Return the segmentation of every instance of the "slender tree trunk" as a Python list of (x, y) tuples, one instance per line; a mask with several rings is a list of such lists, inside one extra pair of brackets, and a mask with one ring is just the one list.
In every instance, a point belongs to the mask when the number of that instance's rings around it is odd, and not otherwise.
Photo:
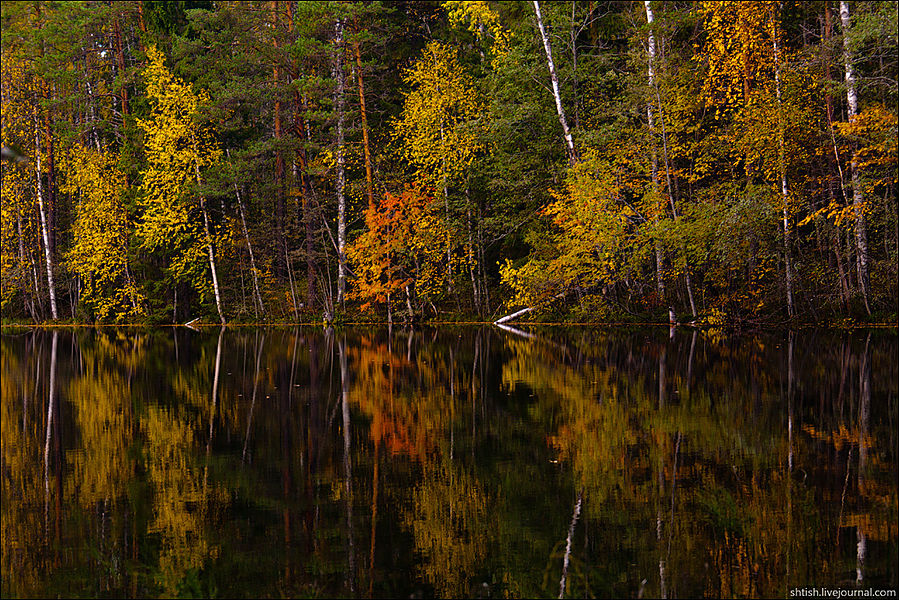
[(52, 128), (52, 120), (50, 104), (51, 98), (50, 87), (48, 83), (44, 94), (48, 105), (44, 115), (44, 125), (47, 144), (47, 162), (46, 166), (47, 176), (47, 186), (46, 193), (50, 251), (51, 255), (55, 257), (57, 253), (57, 211), (55, 158), (54, 139)]
[(344, 19), (338, 18), (335, 25), (335, 68), (337, 83), (336, 97), (337, 113), (337, 150), (336, 154), (337, 170), (336, 192), (338, 207), (337, 239), (338, 263), (337, 302), (342, 308), (345, 300), (346, 276), (345, 255), (346, 233), (346, 202), (344, 193), (345, 181), (344, 135), (345, 101), (345, 82), (343, 61), (344, 57)]
[(789, 221), (790, 211), (789, 191), (786, 172), (785, 137), (785, 128), (782, 101), (780, 74), (781, 68), (780, 51), (777, 28), (772, 26), (774, 56), (775, 60), (775, 82), (779, 121), (778, 130), (779, 156), (779, 163), (781, 179), (781, 191), (783, 204), (782, 213), (782, 224), (784, 240), (784, 252), (786, 299), (788, 316), (792, 319), (795, 315), (793, 299), (793, 277), (791, 259), (791, 233)]
[[(651, 90), (655, 89), (655, 72), (654, 65), (656, 54), (656, 41), (652, 30), (653, 20), (653, 15), (649, 0), (644, 1), (649, 27), (647, 46), (648, 63), (647, 67), (648, 81)], [(651, 98), (647, 105), (647, 113), (648, 125), (653, 139), (651, 173), (653, 192), (658, 198), (659, 190), (658, 156), (655, 141), (656, 134), (653, 110), (653, 102)], [(654, 245), (656, 268), (656, 278), (657, 290), (660, 299), (664, 304), (665, 298), (665, 287), (663, 273), (662, 254), (659, 241), (655, 240)], [(657, 230), (659, 222), (658, 212), (654, 207), (653, 214), (654, 222)]]
[(121, 80), (119, 95), (121, 103), (121, 109), (123, 121), (125, 116), (129, 113), (128, 92), (124, 80), (126, 68), (123, 49), (121, 27), (119, 18), (116, 16), (113, 22), (115, 46), (118, 75)]
[[(657, 103), (662, 137), (662, 146), (666, 172), (666, 181), (672, 216), (675, 222), (679, 219), (676, 205), (675, 194), (676, 190), (672, 184), (671, 170), (668, 152), (667, 135), (662, 103), (658, 83), (655, 79), (655, 70), (653, 64), (653, 74), (651, 85), (655, 94)], [(697, 318), (697, 312), (694, 297), (689, 263), (685, 257), (684, 275), (687, 293), (693, 319)], [(654, 18), (649, 0), (644, 0), (644, 4), (647, 14), (647, 19), (651, 37)], [(686, 255), (685, 246), (683, 250)], [(653, 36), (653, 46), (655, 45)], [(653, 54), (653, 63), (655, 57)]]
[[(827, 119), (834, 152), (832, 156), (828, 152), (827, 169), (827, 190), (830, 203), (835, 204), (837, 200), (833, 178), (835, 169), (839, 175), (840, 189), (844, 190), (842, 169), (840, 165), (838, 151), (832, 125), (834, 112), (832, 95), (826, 92), (825, 97)], [(839, 235), (834, 228), (832, 238), (832, 247), (838, 271), (840, 300), (844, 311), (849, 313), (851, 296), (840, 250), (840, 242)], [(829, 49), (832, 36), (832, 16), (829, 2), (824, 2), (824, 31), (825, 47)], [(829, 52), (822, 52), (822, 59), (825, 82), (828, 87), (831, 81), (831, 57)]]
[[(306, 267), (306, 306), (311, 309), (313, 303), (315, 272), (313, 261), (313, 246), (312, 213), (311, 204), (313, 193), (305, 145), (301, 144), (294, 154), (293, 164), (294, 168), (294, 179), (297, 180), (297, 164), (299, 160), (299, 187), (301, 191), (302, 203), (302, 218), (304, 230), (305, 257)], [(308, 125), (303, 116), (306, 109), (305, 97), (298, 88), (294, 88), (293, 121), (294, 134), (304, 142), (308, 142), (311, 136), (308, 130)], [(294, 32), (295, 2), (288, 2), (288, 17), (291, 36)], [(294, 60), (292, 77), (297, 77), (300, 70), (298, 64)]]
[[(853, 204), (855, 215), (856, 260), (858, 282), (867, 313), (871, 314), (869, 299), (868, 254), (867, 226), (864, 211), (864, 198), (861, 186), (859, 168), (857, 157), (854, 154), (850, 164), (853, 193)], [(848, 2), (841, 0), (840, 5), (840, 13), (843, 37), (845, 73), (845, 79), (847, 90), (848, 115), (850, 122), (858, 115), (858, 108), (857, 87), (853, 65), (854, 60), (849, 39), (851, 26)]]
[(569, 162), (572, 166), (576, 161), (577, 157), (572, 135), (570, 131), (561, 99), (558, 78), (552, 56), (550, 40), (544, 27), (539, 1), (533, 0), (533, 3), (538, 27), (542, 40), (546, 55), (558, 117), (563, 131)]
[(481, 297), (476, 274), (477, 253), (475, 252), (471, 205), (470, 192), (470, 188), (466, 184), (467, 214), (467, 224), (468, 244), (467, 259), (472, 287), (473, 299), (475, 308), (478, 314), (481, 314)]
[[(313, 190), (308, 169), (308, 161), (305, 148), (301, 147), (297, 152), (296, 157), (300, 162), (300, 169), (302, 200), (302, 216), (304, 229), (306, 264), (306, 277), (307, 281), (306, 296), (306, 305), (311, 308), (313, 302), (315, 273), (313, 257), (314, 235), (312, 225), (313, 218), (312, 209)], [(301, 109), (305, 110), (305, 102), (303, 97), (297, 89), (295, 93), (294, 124), (298, 134), (304, 142), (308, 142), (310, 138), (306, 121), (301, 116)]]
[[(255, 296), (255, 300), (258, 304), (260, 312), (265, 316), (266, 312), (262, 298), (258, 282), (258, 272), (251, 240), (249, 236), (245, 217), (245, 213), (239, 187), (235, 179), (233, 185), (236, 196), (244, 236), (247, 247), (250, 260), (254, 286)], [(226, 150), (227, 157), (230, 161), (230, 151)]]
[(28, 280), (24, 237), (23, 232), (23, 221), (21, 211), (16, 209), (16, 220), (18, 251), (18, 284), (21, 288), (23, 293), (23, 304), (25, 309), (31, 316), (33, 321), (37, 322), (38, 318), (36, 313), (32, 296), (27, 290), (28, 285), (26, 280)]
[[(208, 257), (210, 266), (217, 309), (222, 324), (224, 325), (226, 322), (222, 305), (219, 282), (214, 255), (213, 241), (206, 203), (205, 196), (201, 191), (200, 196), (200, 203), (204, 221), (204, 228)], [(198, 186), (202, 184), (198, 162), (194, 161), (196, 181)], [(195, 151), (196, 153), (196, 141), (194, 141)]]
[(365, 165), (366, 173), (366, 189), (368, 200), (368, 205), (370, 209), (374, 206), (373, 177), (373, 173), (370, 149), (369, 135), (362, 69), (360, 46), (357, 39), (353, 45), (355, 57), (356, 67), (357, 82), (360, 106), (360, 112), (362, 128)]
[[(273, 62), (272, 73), (275, 96), (273, 109), (274, 115), (274, 135), (277, 145), (275, 151), (276, 199), (276, 227), (279, 245), (283, 245), (284, 229), (284, 190), (285, 166), (283, 154), (280, 144), (282, 137), (282, 103), (278, 88), (280, 80), (280, 70), (277, 56)], [(271, 4), (273, 23), (272, 21), (273, 45), (276, 53), (278, 52), (279, 44), (279, 0), (272, 0)]]
[(53, 272), (53, 261), (50, 242), (50, 235), (47, 216), (47, 212), (45, 208), (43, 185), (42, 180), (40, 130), (37, 111), (35, 107), (34, 118), (35, 152), (36, 160), (35, 164), (36, 170), (37, 192), (45, 254), (48, 285), (51, 308), (51, 315), (54, 321), (59, 319), (57, 306), (56, 290)]

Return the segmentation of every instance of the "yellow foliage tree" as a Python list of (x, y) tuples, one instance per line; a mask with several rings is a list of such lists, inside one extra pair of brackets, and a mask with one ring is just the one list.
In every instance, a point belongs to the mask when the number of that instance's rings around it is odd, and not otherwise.
[[(607, 148), (613, 155), (605, 156), (592, 149), (585, 150), (581, 160), (569, 172), (564, 192), (552, 192), (555, 200), (544, 209), (544, 214), (550, 218), (554, 227), (551, 256), (543, 256), (536, 252), (526, 264), (516, 268), (508, 259), (500, 270), (501, 280), (514, 291), (513, 303), (528, 306), (544, 305), (573, 285), (588, 289), (614, 282), (624, 268), (628, 255), (637, 251), (649, 238), (638, 236), (635, 224), (648, 221), (639, 206), (629, 202), (628, 198), (641, 197), (643, 185), (634, 166), (640, 148), (626, 143), (614, 143)], [(652, 198), (648, 198), (649, 205), (659, 205)]]
[[(191, 192), (192, 183), (201, 184), (201, 171), (217, 163), (222, 154), (211, 129), (200, 124), (200, 109), (209, 102), (208, 94), (202, 91), (195, 92), (189, 84), (173, 76), (164, 63), (164, 56), (153, 45), (147, 49), (149, 63), (144, 73), (152, 111), (149, 119), (138, 119), (138, 124), (145, 134), (145, 149), (148, 165), (141, 187), (143, 218), (138, 231), (145, 248), (151, 251), (166, 249), (174, 254), (169, 269), (174, 279), (190, 282), (202, 297), (208, 294), (208, 279), (202, 264), (203, 254), (208, 258), (216, 304), (221, 322), (225, 321), (215, 260), (215, 242), (203, 192)], [(202, 218), (202, 228), (198, 221), (197, 208)]]
[(413, 88), (406, 95), (403, 112), (394, 125), (394, 138), (404, 158), (415, 167), (418, 180), (429, 186), (442, 189), (444, 198), (446, 275), (448, 287), (452, 288), (453, 239), (458, 238), (452, 233), (448, 186), (464, 174), (482, 148), (479, 117), (484, 111), (471, 79), (465, 72), (456, 57), (456, 51), (447, 45), (432, 41), (424, 49), (421, 56), (403, 76), (404, 81)]
[(488, 35), (493, 39), (492, 51), (497, 59), (506, 53), (511, 39), (511, 32), (502, 26), (498, 16), (484, 0), (448, 0), (441, 4), (447, 12), (451, 26), (466, 25), (468, 30), (472, 32), (479, 41), (483, 42)]
[(60, 190), (72, 194), (80, 194), (73, 231), (74, 243), (67, 256), (69, 267), (81, 277), (83, 284), (81, 303), (100, 321), (114, 320), (119, 322), (145, 313), (144, 300), (130, 274), (128, 263), (128, 247), (129, 219), (120, 197), (126, 187), (126, 178), (117, 166), (115, 157), (108, 153), (94, 151), (77, 143), (60, 162), (66, 178)]
[[(15, 162), (3, 162), (0, 178), (0, 279), (1, 283), (0, 304), (4, 309), (21, 292), (27, 310), (35, 320), (39, 320), (36, 304), (39, 284), (37, 275), (40, 261), (34, 257), (33, 247), (40, 235), (40, 222), (34, 209), (36, 186), (34, 166), (27, 161), (22, 160)], [(0, 104), (2, 143), (5, 148), (18, 148), (28, 157), (35, 157), (33, 130), (34, 116), (33, 97), (38, 91), (39, 84), (22, 60), (17, 59), (13, 52), (4, 52), (0, 61), (0, 77), (3, 89), (3, 100)]]

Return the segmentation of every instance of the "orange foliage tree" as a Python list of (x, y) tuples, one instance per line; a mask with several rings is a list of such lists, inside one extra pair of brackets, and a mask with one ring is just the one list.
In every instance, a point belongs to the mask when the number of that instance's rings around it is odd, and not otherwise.
[(365, 231), (348, 247), (347, 255), (357, 277), (348, 298), (363, 300), (362, 310), (367, 310), (373, 302), (387, 304), (388, 318), (393, 319), (389, 301), (397, 292), (404, 291), (407, 296), (407, 305), (411, 313), (411, 299), (413, 291), (420, 298), (426, 299), (440, 291), (442, 252), (442, 240), (446, 239), (445, 224), (433, 209), (434, 203), (431, 197), (420, 189), (407, 187), (399, 196), (387, 192), (378, 202), (368, 207), (365, 216)]

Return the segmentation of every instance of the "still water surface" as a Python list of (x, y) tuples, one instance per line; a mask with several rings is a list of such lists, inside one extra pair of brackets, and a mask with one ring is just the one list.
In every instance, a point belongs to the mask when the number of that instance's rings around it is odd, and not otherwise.
[(787, 597), (796, 586), (897, 588), (897, 332), (800, 331), (732, 337), (680, 329), (537, 329), (519, 333), (484, 327), (449, 327), (437, 329), (203, 329), (79, 329), (6, 332), (0, 338), (2, 397), (2, 596), (438, 597), (661, 597), (740, 596)]

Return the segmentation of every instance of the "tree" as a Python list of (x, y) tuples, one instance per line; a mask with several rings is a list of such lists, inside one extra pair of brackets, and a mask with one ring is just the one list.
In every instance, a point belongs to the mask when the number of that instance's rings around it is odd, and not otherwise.
[[(215, 258), (215, 241), (202, 185), (201, 170), (214, 164), (221, 158), (221, 152), (210, 129), (199, 123), (201, 108), (210, 100), (205, 92), (194, 92), (190, 85), (173, 76), (165, 66), (163, 55), (152, 46), (147, 49), (149, 63), (145, 75), (152, 111), (149, 119), (139, 119), (138, 124), (144, 132), (148, 165), (141, 188), (144, 213), (139, 228), (139, 234), (146, 249), (171, 248), (175, 253), (170, 270), (176, 280), (188, 279), (201, 295), (206, 291), (207, 281), (198, 262), (205, 250), (211, 274), (216, 306), (220, 320), (225, 322)], [(197, 207), (203, 220), (203, 230), (199, 229), (195, 215)]]
[(122, 321), (145, 314), (144, 299), (131, 275), (129, 267), (128, 246), (130, 223), (121, 198), (126, 188), (124, 173), (117, 168), (117, 158), (106, 152), (98, 152), (77, 144), (67, 153), (64, 164), (65, 182), (60, 188), (62, 192), (81, 195), (73, 231), (74, 244), (67, 254), (68, 267), (79, 275), (84, 285), (81, 296), (81, 304), (100, 322), (109, 320)]
[(795, 315), (793, 295), (794, 279), (792, 260), (791, 192), (788, 183), (787, 174), (790, 158), (787, 148), (785, 106), (783, 91), (785, 70), (780, 27), (780, 3), (773, 1), (754, 3), (731, 3), (705, 2), (701, 4), (707, 38), (703, 54), (708, 62), (708, 71), (703, 86), (709, 100), (720, 114), (736, 110), (736, 119), (753, 123), (753, 127), (743, 130), (748, 134), (742, 138), (742, 149), (746, 151), (758, 146), (763, 137), (773, 138), (777, 141), (776, 161), (762, 160), (761, 165), (747, 157), (745, 164), (749, 177), (758, 166), (767, 180), (778, 179), (781, 198), (781, 215), (786, 305), (788, 317), (792, 319)]
[(540, 5), (538, 0), (533, 0), (533, 4), (538, 28), (544, 48), (545, 52), (552, 85), (552, 89), (559, 121), (561, 125), (568, 155), (569, 163), (573, 165), (577, 160), (577, 154), (562, 103), (559, 86), (559, 81), (552, 55), (551, 44), (544, 25)]
[(441, 261), (441, 244), (447, 234), (441, 220), (434, 212), (432, 198), (420, 190), (408, 188), (399, 195), (387, 194), (378, 202), (366, 210), (365, 217), (366, 228), (347, 250), (348, 258), (357, 276), (354, 282), (354, 290), (349, 294), (350, 298), (364, 301), (362, 308), (367, 309), (372, 302), (383, 303), (387, 306), (388, 323), (393, 321), (391, 297), (401, 292), (406, 293), (408, 317), (412, 318), (411, 296), (415, 295), (424, 299), (431, 299), (438, 292)]
[(418, 60), (404, 75), (404, 81), (413, 88), (406, 95), (401, 118), (394, 124), (394, 138), (403, 155), (416, 169), (416, 177), (421, 182), (442, 189), (444, 200), (446, 275), (447, 290), (453, 290), (452, 250), (453, 242), (449, 193), (449, 186), (462, 176), (482, 148), (477, 121), (481, 112), (481, 105), (471, 79), (463, 70), (455, 55), (455, 51), (445, 44), (431, 42), (426, 46)]

